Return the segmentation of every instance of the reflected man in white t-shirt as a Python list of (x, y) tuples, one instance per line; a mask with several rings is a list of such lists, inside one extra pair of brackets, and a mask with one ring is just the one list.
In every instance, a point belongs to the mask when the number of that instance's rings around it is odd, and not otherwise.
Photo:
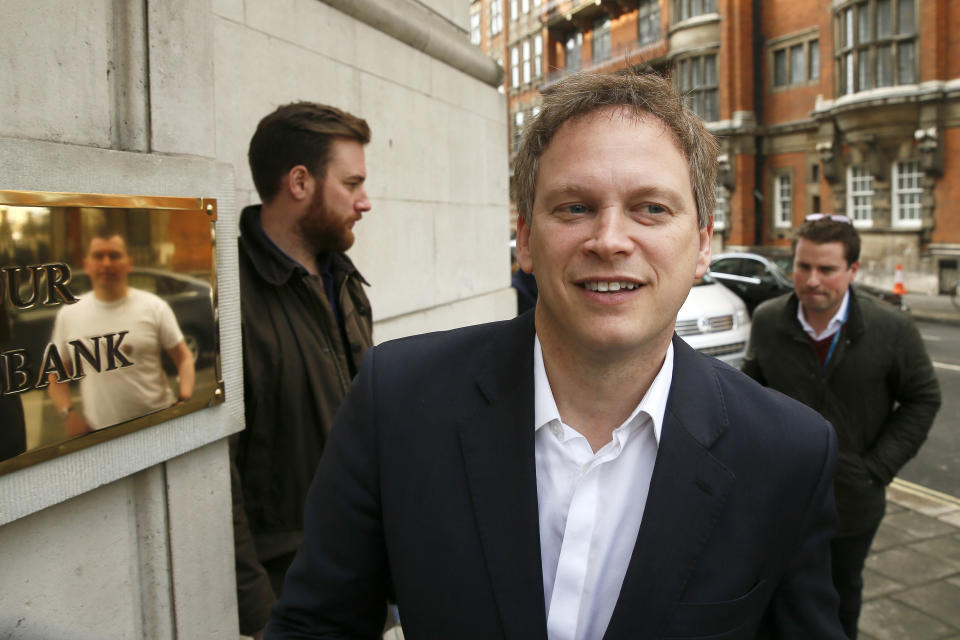
[[(75, 304), (64, 306), (57, 315), (51, 340), (56, 345), (68, 374), (79, 381), (82, 401), (82, 411), (73, 406), (68, 381), (59, 381), (58, 373), (49, 373), (49, 394), (64, 423), (68, 435), (77, 435), (116, 424), (189, 399), (193, 393), (195, 376), (194, 359), (184, 340), (172, 310), (167, 303), (154, 294), (128, 286), (128, 279), (133, 267), (124, 239), (118, 234), (106, 234), (92, 238), (84, 262), (84, 270), (90, 279), (92, 289)], [(179, 378), (178, 397), (174, 397), (163, 369), (161, 350), (166, 351), (176, 366)]]

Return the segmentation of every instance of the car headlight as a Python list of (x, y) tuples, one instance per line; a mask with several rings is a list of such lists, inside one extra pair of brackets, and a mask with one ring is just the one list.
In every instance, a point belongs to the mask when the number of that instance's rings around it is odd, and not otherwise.
[(734, 328), (742, 326), (749, 322), (749, 317), (748, 313), (746, 309), (737, 309), (734, 315)]

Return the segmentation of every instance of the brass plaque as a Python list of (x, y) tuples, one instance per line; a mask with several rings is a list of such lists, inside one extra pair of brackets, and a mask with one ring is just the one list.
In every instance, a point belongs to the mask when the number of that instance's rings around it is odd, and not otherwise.
[(223, 402), (216, 300), (215, 199), (0, 191), (0, 470), (1, 474)]

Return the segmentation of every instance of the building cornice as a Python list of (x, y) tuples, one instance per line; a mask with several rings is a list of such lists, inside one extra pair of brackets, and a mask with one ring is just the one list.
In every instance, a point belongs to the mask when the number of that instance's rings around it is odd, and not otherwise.
[(815, 118), (823, 118), (850, 111), (889, 105), (922, 102), (940, 99), (960, 97), (960, 78), (947, 81), (931, 81), (918, 84), (887, 87), (863, 91), (833, 99), (824, 99), (818, 96), (815, 106), (811, 114)]
[(505, 71), (477, 47), (470, 44), (464, 31), (418, 2), (410, 0), (321, 0), (326, 4), (398, 40), (493, 87), (498, 87), (503, 81)]

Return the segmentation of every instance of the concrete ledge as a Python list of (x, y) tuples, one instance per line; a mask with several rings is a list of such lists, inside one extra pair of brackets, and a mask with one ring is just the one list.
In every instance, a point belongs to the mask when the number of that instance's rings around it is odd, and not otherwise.
[(468, 42), (465, 34), (420, 4), (409, 0), (322, 0), (326, 4), (443, 62), (495, 88), (503, 82), (504, 70), (479, 49)]

